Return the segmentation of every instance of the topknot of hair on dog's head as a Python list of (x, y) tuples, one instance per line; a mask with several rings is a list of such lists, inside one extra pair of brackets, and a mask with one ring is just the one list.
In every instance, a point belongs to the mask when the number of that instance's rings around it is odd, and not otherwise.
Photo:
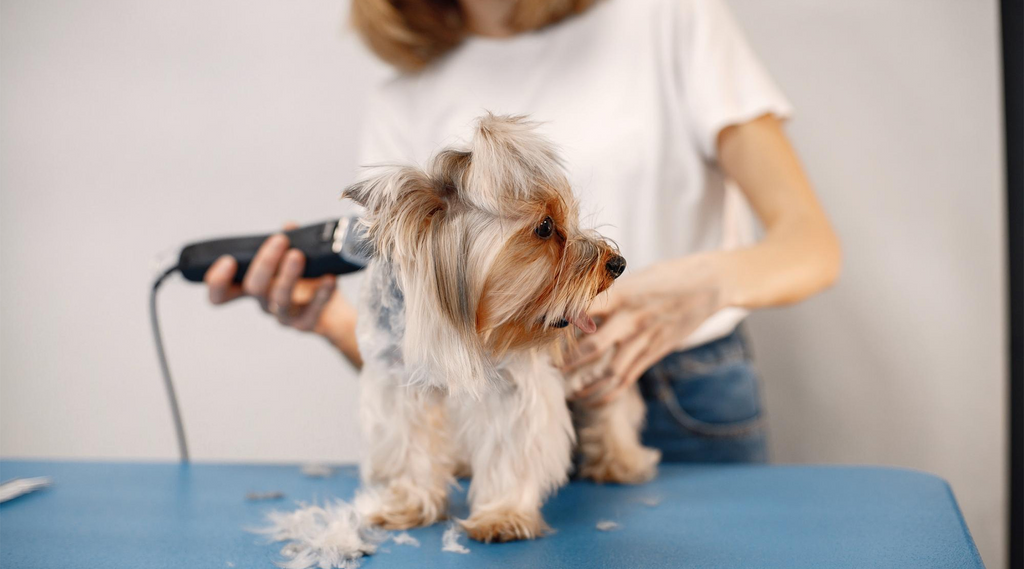
[(468, 182), (472, 189), (470, 198), (483, 209), (501, 210), (503, 205), (520, 200), (533, 200), (537, 191), (568, 186), (561, 158), (548, 140), (537, 132), (539, 124), (522, 116), (487, 114), (478, 120), (477, 130), (471, 143), (472, 167), (469, 172)]

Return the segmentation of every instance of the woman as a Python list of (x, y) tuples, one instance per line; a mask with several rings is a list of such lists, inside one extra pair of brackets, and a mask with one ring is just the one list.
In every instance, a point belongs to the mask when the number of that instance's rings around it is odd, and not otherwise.
[[(644, 443), (661, 449), (665, 461), (765, 461), (767, 456), (756, 375), (738, 325), (748, 310), (794, 303), (825, 289), (837, 278), (840, 262), (839, 244), (780, 125), (790, 106), (763, 69), (720, 0), (352, 0), (353, 22), (373, 51), (400, 71), (375, 95), (367, 121), (362, 163), (424, 162), (433, 151), (468, 133), (473, 119), (484, 111), (530, 115), (562, 150), (573, 185), (604, 234), (618, 241), (630, 269), (591, 312), (601, 323), (597, 332), (583, 339), (567, 370), (602, 358), (611, 360), (601, 380), (572, 395), (589, 405), (602, 405), (639, 380), (649, 407)], [(240, 288), (229, 285), (236, 266), (232, 258), (221, 259), (207, 274), (211, 302), (221, 303), (247, 294), (284, 324), (324, 335), (358, 367), (354, 309), (334, 288), (334, 280), (300, 281), (303, 260), (282, 235), (267, 240)], [(732, 191), (733, 181), (762, 222), (765, 236), (755, 245), (743, 236), (751, 227)]]

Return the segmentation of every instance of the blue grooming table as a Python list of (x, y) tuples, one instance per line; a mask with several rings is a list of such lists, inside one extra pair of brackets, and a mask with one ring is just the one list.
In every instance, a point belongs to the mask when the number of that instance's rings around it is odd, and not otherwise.
[[(983, 566), (948, 484), (937, 477), (913, 471), (860, 467), (758, 466), (662, 466), (657, 480), (638, 487), (602, 486), (576, 481), (560, 491), (544, 508), (546, 519), (558, 532), (538, 541), (487, 545), (461, 539), (471, 552), (465, 555), (440, 551), (443, 525), (410, 531), (422, 544), (417, 548), (388, 542), (378, 554), (364, 560), (363, 569), (456, 567), (597, 568), (605, 567), (656, 568), (778, 567), (783, 568), (975, 568)], [(306, 478), (296, 466), (257, 465), (96, 463), (0, 461), (0, 478), (53, 476), (54, 486), (0, 505), (0, 568), (104, 568), (273, 568), (280, 548), (242, 530), (260, 524), (265, 510), (293, 508), (295, 500), (350, 498), (358, 483), (355, 467), (342, 466), (332, 478)], [(245, 493), (252, 491), (282, 491), (287, 498), (273, 502), (246, 502)], [(463, 492), (453, 499), (453, 513), (460, 518), (467, 514)], [(598, 531), (594, 526), (603, 519), (618, 523), (617, 531)]]

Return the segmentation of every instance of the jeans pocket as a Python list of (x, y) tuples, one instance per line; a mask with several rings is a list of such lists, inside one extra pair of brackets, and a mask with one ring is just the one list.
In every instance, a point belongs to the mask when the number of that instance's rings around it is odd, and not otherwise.
[(742, 357), (712, 366), (710, 362), (700, 362), (702, 372), (695, 374), (686, 373), (678, 374), (674, 366), (657, 366), (650, 371), (654, 396), (678, 426), (697, 436), (713, 438), (739, 438), (762, 432), (763, 422), (756, 374), (749, 362)]

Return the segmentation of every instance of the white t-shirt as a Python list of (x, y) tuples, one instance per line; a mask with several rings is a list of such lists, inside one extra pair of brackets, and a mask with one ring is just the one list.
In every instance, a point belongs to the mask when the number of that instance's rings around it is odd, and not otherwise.
[[(715, 162), (717, 134), (726, 126), (745, 122), (767, 113), (788, 117), (790, 106), (745, 41), (730, 13), (720, 0), (602, 0), (585, 13), (539, 31), (501, 39), (473, 37), (420, 73), (400, 75), (386, 82), (371, 100), (360, 164), (425, 163), (440, 148), (469, 140), (474, 120), (488, 110), (497, 114), (525, 114), (542, 123), (540, 130), (560, 148), (581, 206), (581, 218), (617, 243), (627, 261), (627, 273), (641, 271), (655, 262), (743, 243), (751, 228), (750, 212), (730, 211), (736, 202)], [(729, 334), (746, 313), (729, 308), (715, 315), (689, 338), (680, 340), (679, 348), (696, 345)]]

